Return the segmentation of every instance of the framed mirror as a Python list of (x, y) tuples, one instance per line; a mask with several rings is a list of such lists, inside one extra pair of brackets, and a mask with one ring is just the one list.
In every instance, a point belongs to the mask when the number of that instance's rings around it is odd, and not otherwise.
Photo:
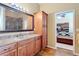
[(34, 16), (30, 14), (25, 13), (16, 9), (10, 7), (2, 4), (0, 4), (0, 32), (13, 32), (26, 31), (33, 31), (34, 29)]

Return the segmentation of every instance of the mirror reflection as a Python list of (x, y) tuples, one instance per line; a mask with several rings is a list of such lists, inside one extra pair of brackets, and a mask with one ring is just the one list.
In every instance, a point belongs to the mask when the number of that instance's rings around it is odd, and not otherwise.
[(31, 15), (29, 15), (20, 11), (13, 10), (9, 8), (5, 8), (0, 6), (0, 31), (11, 31), (24, 30), (29, 30), (33, 29), (33, 16)]

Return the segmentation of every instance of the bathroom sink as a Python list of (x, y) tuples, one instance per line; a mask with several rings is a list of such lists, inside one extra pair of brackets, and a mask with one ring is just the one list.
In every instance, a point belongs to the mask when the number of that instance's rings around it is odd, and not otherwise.
[(0, 39), (0, 46), (2, 46), (8, 44), (15, 42), (17, 42), (17, 38), (12, 38), (8, 39)]
[(12, 37), (4, 39), (6, 38), (3, 39), (0, 39), (0, 46), (1, 46), (15, 42), (17, 42), (23, 40), (32, 38), (36, 36), (40, 36), (37, 34), (28, 34), (26, 35), (22, 35), (18, 36), (20, 35), (16, 36), (16, 35)]
[(17, 37), (18, 41), (20, 40), (29, 39), (33, 37), (38, 36), (38, 34), (27, 34), (29, 35), (19, 36)]

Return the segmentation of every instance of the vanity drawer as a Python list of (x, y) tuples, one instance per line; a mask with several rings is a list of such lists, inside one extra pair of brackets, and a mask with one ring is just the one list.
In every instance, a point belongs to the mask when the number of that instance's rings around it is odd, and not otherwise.
[(32, 41), (33, 41), (33, 38), (24, 40), (18, 42), (18, 47), (19, 47), (23, 46)]
[(0, 47), (0, 54), (13, 50), (17, 48), (17, 43), (13, 43), (3, 46)]

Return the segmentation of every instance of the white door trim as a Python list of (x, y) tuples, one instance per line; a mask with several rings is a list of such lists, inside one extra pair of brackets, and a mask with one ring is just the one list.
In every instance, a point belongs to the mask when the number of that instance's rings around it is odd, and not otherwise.
[(75, 43), (76, 37), (75, 39), (76, 33), (76, 22), (75, 24), (76, 20), (76, 16), (75, 18), (76, 14), (76, 13), (75, 9), (71, 10), (67, 10), (58, 12), (55, 13), (55, 48), (57, 49), (56, 45), (57, 41), (57, 39), (56, 34), (57, 36), (56, 29), (56, 15), (60, 13), (69, 12), (70, 11), (74, 12), (74, 17), (73, 20), (74, 18), (73, 23), (74, 21), (73, 25), (74, 23), (73, 29), (74, 33), (73, 31), (73, 54), (77, 54), (75, 52)]

